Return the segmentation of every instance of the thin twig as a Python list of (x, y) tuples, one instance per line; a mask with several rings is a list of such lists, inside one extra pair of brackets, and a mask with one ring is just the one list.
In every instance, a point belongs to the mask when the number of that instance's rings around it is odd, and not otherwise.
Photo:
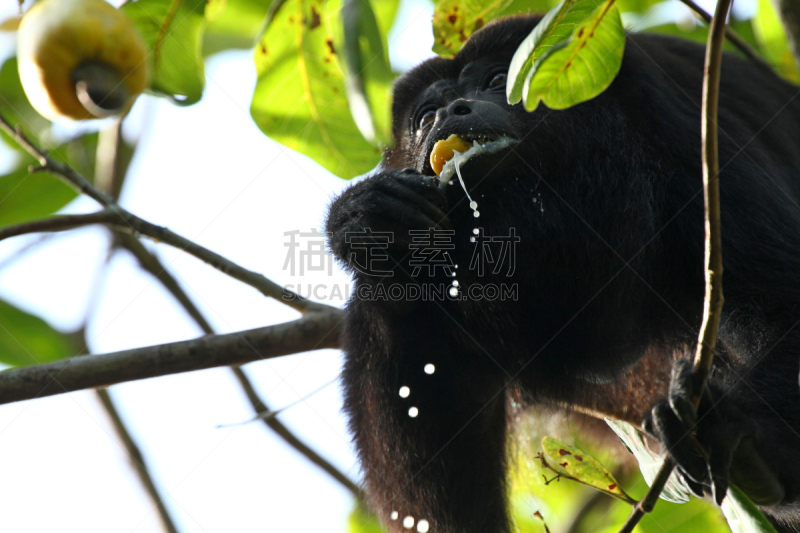
[[(122, 133), (123, 117), (117, 117), (110, 126), (99, 132), (95, 161), (94, 183), (97, 188), (109, 194), (114, 201), (118, 202), (123, 183), (127, 174), (128, 161), (121, 157), (124, 144)], [(135, 146), (128, 149), (132, 155)]]
[(47, 242), (54, 236), (51, 234), (45, 234), (25, 244), (10, 255), (0, 260), (0, 270), (4, 269), (21, 259), (26, 255)]
[[(122, 233), (116, 233), (117, 243), (129, 250), (136, 258), (143, 269), (158, 279), (181, 305), (204, 332), (209, 335), (214, 334), (212, 327), (172, 274), (165, 267), (158, 258), (144, 247), (137, 239), (130, 235)], [(297, 437), (283, 424), (273, 416), (268, 420), (264, 420), (265, 425), (293, 448), (328, 474), (357, 497), (363, 497), (359, 487), (343, 473)], [(249, 402), (256, 413), (270, 411), (269, 406), (259, 397), (245, 372), (240, 367), (230, 367), (233, 373), (239, 383)]]
[(127, 452), (132, 466), (149, 497), (155, 503), (164, 528), (167, 533), (179, 533), (156, 487), (148, 467), (141, 452), (124, 423), (107, 389), (99, 388), (94, 391), (109, 417), (116, 432)]
[[(746, 42), (731, 28), (726, 26), (725, 31), (725, 37), (741, 51), (746, 56), (753, 61), (770, 68), (769, 64)], [(706, 24), (710, 24), (712, 20), (712, 16), (692, 0), (679, 0), (685, 5), (695, 12)]]
[[(712, 365), (724, 298), (722, 288), (722, 249), (719, 192), (718, 130), (717, 126), (722, 47), (727, 16), (732, 0), (719, 0), (711, 23), (705, 57), (701, 122), (702, 159), (705, 209), (705, 287), (704, 312), (692, 374), (692, 399), (696, 409), (699, 405)], [(651, 511), (675, 466), (674, 460), (666, 458), (646, 496), (634, 508), (620, 533), (630, 533), (645, 514)]]
[(65, 231), (95, 224), (106, 224), (111, 220), (119, 220), (116, 212), (107, 209), (89, 214), (71, 215), (59, 215), (45, 219), (35, 220), (15, 225), (0, 228), (0, 241), (9, 238), (32, 233)]
[(584, 530), (581, 526), (584, 519), (592, 512), (603, 506), (607, 507), (611, 503), (611, 499), (603, 492), (596, 490), (591, 490), (583, 501), (580, 507), (572, 516), (569, 523), (564, 529), (565, 533), (579, 533)]
[[(327, 461), (306, 445), (290, 432), (288, 428), (275, 417), (264, 419), (265, 424), (294, 448), (319, 467), (359, 498), (363, 500), (363, 495), (359, 487)], [(268, 408), (259, 397), (243, 370), (237, 367), (232, 367), (233, 373), (239, 382), (255, 412), (261, 412)]]
[(222, 335), (205, 336), (201, 338), (104, 354), (70, 358), (40, 365), (11, 369), (0, 373), (0, 404), (8, 403), (119, 383), (197, 370), (242, 364), (302, 352), (326, 348), (338, 348), (341, 325), (341, 311), (335, 308), (329, 310), (309, 312), (297, 320), (260, 328)]
[(117, 204), (111, 196), (95, 187), (79, 173), (67, 165), (52, 158), (30, 141), (19, 129), (13, 127), (0, 113), (0, 128), (15, 138), (18, 143), (39, 161), (41, 170), (47, 171), (60, 177), (68, 183), (104, 206), (107, 219), (104, 223), (122, 230), (142, 234), (180, 249), (194, 256), (231, 277), (255, 288), (268, 297), (273, 298), (303, 313), (314, 311), (324, 311), (332, 307), (319, 303), (310, 301), (282, 287), (259, 273), (249, 270), (210, 250), (165, 228), (151, 223), (134, 215)]
[[(122, 186), (127, 175), (128, 166), (136, 146), (130, 147), (123, 142), (122, 135), (123, 117), (119, 117), (108, 127), (99, 132), (95, 161), (94, 183), (98, 189), (111, 195), (114, 201), (118, 201)], [(130, 463), (148, 496), (154, 504), (166, 533), (177, 533), (178, 529), (161, 494), (158, 490), (150, 468), (128, 428), (125, 420), (116, 405), (107, 388), (94, 389), (98, 399), (112, 423), (122, 445), (126, 450)], [(88, 321), (98, 300), (99, 293), (98, 289), (102, 281), (102, 275), (95, 278), (95, 291), (86, 315)], [(108, 251), (108, 260), (114, 254), (113, 242)], [(86, 329), (82, 328), (84, 346), (88, 345), (85, 335)], [(109, 266), (106, 260), (105, 267)], [(129, 237), (137, 242), (135, 238)]]

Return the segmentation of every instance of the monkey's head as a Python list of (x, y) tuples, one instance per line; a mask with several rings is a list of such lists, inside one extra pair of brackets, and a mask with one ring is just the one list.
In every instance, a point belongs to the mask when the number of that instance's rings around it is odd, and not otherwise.
[[(470, 158), (469, 165), (464, 164), (464, 171), (476, 175), (487, 176), (490, 170), (503, 166), (503, 161), (513, 153), (510, 149), (525, 137), (530, 128), (531, 119), (521, 105), (509, 105), (506, 98), (506, 81), (509, 63), (519, 44), (530, 32), (539, 21), (539, 17), (516, 17), (492, 24), (481, 30), (481, 39), (470, 39), (454, 59), (432, 58), (422, 63), (401, 77), (395, 84), (393, 110), (393, 134), (396, 145), (386, 152), (384, 167), (394, 169), (413, 168), (423, 175), (435, 175), (429, 159), (435, 143), (454, 134), (471, 145), (475, 142), (488, 149)], [(494, 146), (498, 140), (506, 141), (499, 148)]]

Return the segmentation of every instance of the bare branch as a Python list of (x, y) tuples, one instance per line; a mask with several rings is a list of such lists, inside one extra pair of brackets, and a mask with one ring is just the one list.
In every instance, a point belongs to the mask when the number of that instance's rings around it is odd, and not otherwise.
[[(723, 268), (719, 192), (718, 130), (717, 125), (722, 49), (727, 16), (732, 0), (719, 0), (712, 20), (707, 43), (704, 70), (701, 123), (702, 160), (705, 209), (705, 281), (704, 313), (692, 372), (692, 398), (695, 408), (699, 405), (712, 365), (723, 303), (722, 278)], [(630, 533), (646, 513), (651, 511), (675, 466), (672, 458), (666, 458), (647, 494), (637, 505), (619, 533)]]
[(106, 354), (77, 357), (40, 365), (13, 369), (0, 373), (0, 404), (47, 396), (130, 381), (216, 367), (235, 365), (291, 354), (325, 348), (338, 348), (341, 325), (341, 311), (334, 307), (324, 311), (313, 311), (294, 321), (230, 334), (209, 336), (191, 340), (128, 350)]
[[(203, 315), (178, 282), (154, 254), (150, 252), (133, 236), (123, 233), (115, 233), (118, 243), (128, 249), (138, 260), (142, 268), (158, 279), (189, 314), (203, 331), (207, 334), (214, 334), (213, 329)], [(301, 454), (328, 474), (358, 498), (364, 498), (358, 486), (343, 473), (293, 434), (287, 427), (273, 416), (268, 420), (263, 420), (266, 426)], [(232, 367), (231, 369), (255, 412), (259, 413), (270, 410), (269, 406), (259, 397), (244, 370), (238, 367)]]
[[(322, 457), (300, 440), (283, 424), (275, 417), (262, 419), (266, 425), (291, 446), (327, 473), (357, 497), (363, 500), (363, 493), (357, 485)], [(267, 405), (260, 399), (247, 376), (241, 368), (233, 367), (232, 371), (239, 382), (255, 412), (258, 413), (268, 409)]]
[[(753, 61), (769, 68), (771, 68), (765, 60), (745, 41), (731, 28), (726, 26), (725, 31), (725, 37), (741, 51), (746, 56)], [(679, 0), (692, 10), (700, 18), (708, 24), (711, 24), (712, 16), (692, 0)]]
[(150, 499), (155, 503), (164, 528), (167, 533), (179, 533), (156, 487), (148, 467), (141, 452), (124, 423), (107, 389), (101, 388), (94, 391), (112, 422), (114, 429), (128, 453), (131, 464)]
[(203, 261), (227, 275), (257, 289), (264, 295), (275, 299), (303, 313), (310, 311), (322, 311), (333, 308), (327, 305), (310, 301), (280, 286), (259, 273), (249, 270), (210, 250), (173, 232), (167, 228), (153, 224), (117, 207), (83, 215), (63, 215), (6, 227), (0, 229), (0, 240), (29, 233), (63, 231), (94, 224), (103, 224), (123, 232), (143, 235), (178, 248)]
[[(106, 213), (104, 221), (87, 222), (81, 225), (103, 223), (124, 231), (142, 234), (180, 249), (194, 256), (231, 277), (255, 288), (268, 297), (273, 298), (303, 313), (311, 311), (325, 311), (333, 308), (323, 304), (310, 301), (282, 287), (259, 273), (247, 269), (208, 249), (173, 232), (167, 228), (155, 225), (130, 213), (115, 202), (112, 197), (95, 187), (85, 178), (69, 166), (52, 158), (32, 143), (19, 129), (15, 128), (0, 114), (0, 129), (13, 136), (20, 145), (40, 161), (41, 169), (52, 173), (62, 178), (69, 184), (94, 199), (106, 208), (99, 213)], [(19, 235), (19, 226), (4, 229), (9, 232), (6, 236)], [(72, 228), (57, 226), (46, 231), (55, 231)]]
[(39, 148), (24, 134), (20, 128), (12, 126), (5, 117), (0, 114), (0, 128), (13, 138), (24, 149), (37, 159), (42, 169), (50, 172), (66, 181), (66, 182), (107, 208), (116, 204), (111, 197), (94, 187), (89, 180), (67, 165), (48, 156), (46, 152)]
[(105, 224), (112, 220), (118, 220), (117, 214), (110, 210), (103, 210), (94, 213), (75, 215), (61, 215), (45, 219), (37, 220), (0, 228), (0, 240), (31, 233), (64, 231), (96, 224)]

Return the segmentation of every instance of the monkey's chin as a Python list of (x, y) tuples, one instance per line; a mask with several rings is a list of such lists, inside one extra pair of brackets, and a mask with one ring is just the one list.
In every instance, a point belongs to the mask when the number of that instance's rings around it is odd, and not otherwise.
[(458, 170), (472, 157), (480, 155), (496, 153), (517, 143), (518, 141), (507, 136), (503, 136), (495, 140), (486, 142), (482, 144), (475, 140), (470, 148), (463, 152), (454, 151), (453, 157), (445, 163), (439, 176), (440, 184), (443, 187), (449, 183), (456, 174)]

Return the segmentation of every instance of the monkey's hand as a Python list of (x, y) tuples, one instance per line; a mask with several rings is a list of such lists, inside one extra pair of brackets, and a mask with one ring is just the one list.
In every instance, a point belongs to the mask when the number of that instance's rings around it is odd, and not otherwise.
[(419, 174), (416, 170), (409, 168), (402, 171), (388, 171), (377, 174), (358, 183), (348, 189), (332, 203), (326, 224), (326, 230), (329, 236), (329, 246), (334, 255), (352, 270), (364, 272), (363, 266), (372, 259), (388, 254), (392, 270), (399, 261), (407, 261), (414, 230), (444, 230), (450, 228), (450, 222), (445, 212), (446, 200), (436, 178)]
[(691, 490), (700, 496), (711, 495), (717, 504), (721, 503), (731, 482), (747, 494), (757, 505), (776, 505), (784, 499), (784, 488), (773, 469), (767, 464), (759, 452), (759, 429), (757, 423), (721, 394), (713, 394), (707, 389), (699, 409), (695, 409), (691, 400), (692, 362), (687, 360), (680, 360), (674, 364), (668, 398), (657, 404), (643, 422), (643, 428), (661, 442), (677, 464), (678, 470)]

